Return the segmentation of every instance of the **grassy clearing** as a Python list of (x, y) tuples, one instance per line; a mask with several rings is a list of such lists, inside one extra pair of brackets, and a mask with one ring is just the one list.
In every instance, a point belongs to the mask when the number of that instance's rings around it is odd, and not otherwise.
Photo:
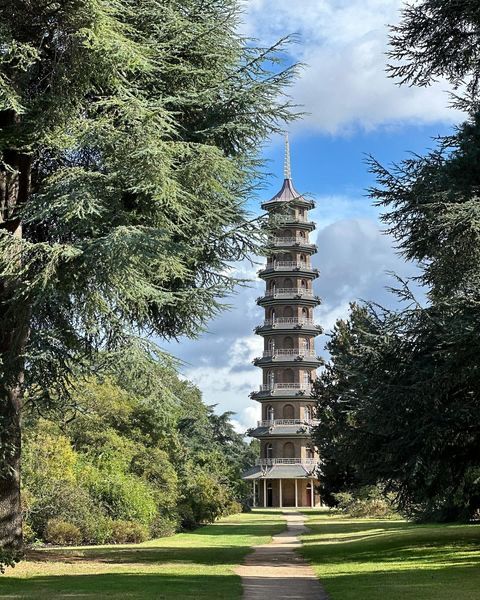
[(303, 537), (302, 553), (312, 564), (332, 600), (480, 600), (480, 525), (414, 525), (403, 521), (356, 519), (311, 513), (307, 524), (312, 533)]
[(248, 514), (234, 515), (211, 525), (200, 528), (195, 531), (136, 545), (86, 547), (38, 550), (30, 553), (27, 559), (0, 577), (0, 598), (48, 599), (77, 598), (87, 599), (92, 598), (157, 600), (170, 599), (240, 599), (242, 592), (240, 578), (233, 573), (233, 568), (240, 563), (253, 545), (267, 543), (271, 536), (284, 529), (284, 521), (279, 512), (267, 511)]

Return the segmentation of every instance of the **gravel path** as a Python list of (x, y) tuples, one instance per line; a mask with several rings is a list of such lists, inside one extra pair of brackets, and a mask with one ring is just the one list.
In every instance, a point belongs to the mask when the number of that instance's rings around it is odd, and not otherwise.
[(247, 556), (244, 564), (236, 569), (236, 573), (241, 576), (244, 592), (243, 600), (328, 600), (328, 597), (309, 564), (295, 551), (301, 544), (298, 536), (307, 530), (304, 524), (305, 518), (300, 512), (286, 512), (287, 530), (273, 537), (272, 543), (254, 547), (254, 552)]

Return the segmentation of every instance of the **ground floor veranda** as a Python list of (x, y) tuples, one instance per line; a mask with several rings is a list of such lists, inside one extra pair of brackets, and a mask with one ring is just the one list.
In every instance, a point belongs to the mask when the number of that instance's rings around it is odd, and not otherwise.
[(319, 480), (307, 478), (302, 478), (274, 479), (266, 477), (264, 478), (257, 478), (252, 480), (253, 491), (252, 502), (253, 507), (273, 507), (277, 508), (292, 507), (298, 508), (305, 507), (309, 507), (313, 508), (321, 505), (320, 496), (315, 484)]

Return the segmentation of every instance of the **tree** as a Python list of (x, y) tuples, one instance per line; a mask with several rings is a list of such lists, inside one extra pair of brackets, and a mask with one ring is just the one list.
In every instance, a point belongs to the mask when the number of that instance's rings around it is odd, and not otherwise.
[(385, 211), (382, 217), (405, 259), (416, 261), (422, 270), (418, 280), (426, 287), (427, 305), (419, 304), (404, 281), (396, 294), (407, 303), (399, 311), (388, 311), (372, 304), (352, 308), (349, 321), (338, 323), (330, 343), (332, 362), (316, 387), (321, 424), (315, 436), (325, 457), (325, 476), (330, 487), (377, 483), (395, 494), (398, 508), (411, 518), (445, 520), (470, 519), (480, 507), (480, 430), (477, 417), (480, 408), (478, 328), (480, 324), (480, 186), (478, 157), (480, 145), (478, 34), (480, 30), (480, 10), (477, 3), (466, 0), (426, 0), (404, 8), (400, 24), (392, 29), (390, 74), (405, 84), (426, 85), (443, 76), (457, 89), (454, 104), (466, 110), (466, 121), (454, 129), (451, 135), (439, 139), (437, 148), (425, 156), (414, 156), (389, 170), (372, 159), (372, 168), (379, 184), (370, 191), (371, 196)]
[(0, 302), (2, 317), (0, 336), (0, 418), (1, 422), (0, 539), (3, 546), (18, 547), (21, 543), (19, 483), (21, 438), (20, 418), (23, 389), (29, 388), (29, 401), (53, 403), (68, 395), (72, 364), (77, 370), (99, 350), (112, 350), (127, 346), (135, 332), (163, 336), (194, 335), (219, 308), (219, 300), (236, 283), (228, 275), (228, 261), (242, 259), (255, 245), (258, 235), (243, 207), (258, 174), (257, 149), (265, 138), (291, 116), (291, 106), (283, 94), (296, 68), (277, 68), (283, 43), (268, 49), (254, 47), (235, 32), (240, 9), (237, 0), (146, 0), (138, 1), (68, 0), (57, 3), (0, 0)]

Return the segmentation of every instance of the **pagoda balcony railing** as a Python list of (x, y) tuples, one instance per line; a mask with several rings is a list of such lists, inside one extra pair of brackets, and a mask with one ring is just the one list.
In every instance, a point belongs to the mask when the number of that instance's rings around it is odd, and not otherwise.
[(314, 466), (320, 463), (318, 458), (262, 458), (256, 460), (256, 465), (263, 466), (286, 465), (295, 465), (297, 464), (309, 466)]
[(257, 272), (260, 273), (271, 270), (278, 271), (306, 270), (313, 270), (313, 271), (317, 270), (306, 262), (302, 261), (276, 261), (276, 262), (268, 264), (262, 269)]
[(314, 225), (316, 224), (307, 216), (295, 215), (290, 215), (282, 215), (274, 216), (274, 221), (282, 224), (287, 223), (308, 223)]
[(295, 288), (278, 288), (271, 290), (265, 290), (265, 297), (282, 298), (288, 298), (294, 296), (313, 297), (313, 290), (299, 287)]
[(265, 320), (263, 326), (268, 327), (272, 327), (284, 325), (289, 325), (310, 326), (315, 327), (315, 323), (313, 319), (306, 318), (286, 317), (277, 317), (274, 319), (269, 319)]
[(272, 391), (272, 392), (284, 390), (301, 391), (306, 393), (310, 393), (311, 389), (311, 384), (295, 383), (275, 383), (273, 384), (260, 384), (260, 392), (265, 392)]
[(292, 356), (313, 357), (317, 356), (315, 350), (311, 349), (306, 349), (294, 348), (292, 349), (276, 349), (266, 350), (262, 353), (264, 358), (271, 357), (279, 357), (284, 356), (288, 357)]
[(310, 243), (309, 240), (300, 236), (296, 236), (294, 237), (273, 237), (269, 240), (270, 245), (276, 246), (280, 246), (299, 245), (309, 246), (313, 248), (316, 246)]
[(268, 427), (285, 426), (290, 426), (288, 425), (297, 426), (305, 425), (309, 426), (313, 426), (318, 425), (319, 421), (315, 419), (276, 419), (272, 420), (262, 420), (257, 422), (257, 427), (262, 428)]

